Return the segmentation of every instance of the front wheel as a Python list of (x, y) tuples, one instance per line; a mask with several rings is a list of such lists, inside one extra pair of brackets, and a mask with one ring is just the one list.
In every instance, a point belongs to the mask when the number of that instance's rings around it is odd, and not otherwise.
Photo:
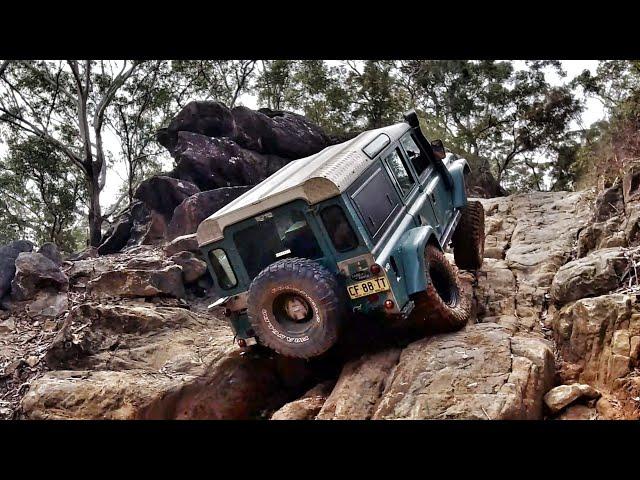
[(470, 303), (461, 287), (456, 267), (449, 262), (439, 248), (434, 245), (427, 245), (425, 252), (425, 266), (428, 285), (426, 291), (418, 293), (414, 298), (415, 306), (411, 315), (413, 323), (425, 327), (428, 331), (436, 333), (455, 331), (460, 329), (466, 325), (471, 313)]

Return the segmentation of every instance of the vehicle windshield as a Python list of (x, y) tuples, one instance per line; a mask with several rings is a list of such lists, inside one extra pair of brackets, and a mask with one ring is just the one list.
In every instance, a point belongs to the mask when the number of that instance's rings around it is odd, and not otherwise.
[(237, 232), (233, 236), (234, 241), (248, 274), (251, 279), (255, 278), (261, 270), (279, 259), (290, 257), (298, 257), (312, 259), (317, 259), (323, 256), (322, 252), (312, 231), (306, 220), (301, 208), (288, 208), (278, 211), (265, 213), (255, 218), (256, 223)]

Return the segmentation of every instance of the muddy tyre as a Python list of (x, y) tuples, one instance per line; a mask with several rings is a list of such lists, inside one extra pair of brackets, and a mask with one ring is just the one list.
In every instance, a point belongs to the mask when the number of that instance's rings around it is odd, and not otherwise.
[(485, 222), (484, 209), (482, 205), (479, 201), (469, 201), (466, 206), (461, 209), (462, 215), (455, 231), (452, 239), (455, 262), (458, 267), (465, 270), (477, 270), (482, 267), (484, 253), (485, 229)]
[(430, 333), (438, 333), (456, 331), (465, 326), (471, 314), (471, 307), (469, 299), (461, 287), (456, 267), (449, 262), (439, 248), (434, 245), (428, 245), (425, 251), (425, 258), (426, 272), (428, 285), (426, 291), (418, 293), (414, 298), (415, 306), (411, 316), (411, 323), (416, 326), (422, 327)]
[(256, 334), (258, 342), (285, 356), (299, 358), (312, 358), (325, 352), (335, 344), (339, 333), (342, 314), (343, 296), (336, 277), (319, 264), (308, 259), (290, 258), (275, 262), (260, 272), (250, 285), (248, 297), (248, 318)]

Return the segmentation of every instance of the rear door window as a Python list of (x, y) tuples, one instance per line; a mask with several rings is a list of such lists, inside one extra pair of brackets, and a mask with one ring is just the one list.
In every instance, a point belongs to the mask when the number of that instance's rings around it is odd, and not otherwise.
[(320, 214), (323, 223), (335, 248), (339, 252), (346, 252), (357, 247), (359, 243), (357, 238), (346, 217), (341, 207), (337, 205), (333, 205), (323, 209)]
[(322, 252), (311, 229), (306, 220), (302, 210), (295, 208), (286, 208), (276, 212), (269, 212), (255, 218), (257, 222), (234, 233), (233, 238), (248, 275), (252, 280), (265, 267), (282, 258), (289, 257), (298, 257), (312, 259), (322, 258)]

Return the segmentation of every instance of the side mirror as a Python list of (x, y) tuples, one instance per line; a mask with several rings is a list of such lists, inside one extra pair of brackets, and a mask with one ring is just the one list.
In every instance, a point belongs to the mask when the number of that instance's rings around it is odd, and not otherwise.
[(445, 147), (444, 146), (442, 140), (438, 139), (431, 142), (431, 146), (435, 156), (439, 159), (442, 160), (446, 157)]

